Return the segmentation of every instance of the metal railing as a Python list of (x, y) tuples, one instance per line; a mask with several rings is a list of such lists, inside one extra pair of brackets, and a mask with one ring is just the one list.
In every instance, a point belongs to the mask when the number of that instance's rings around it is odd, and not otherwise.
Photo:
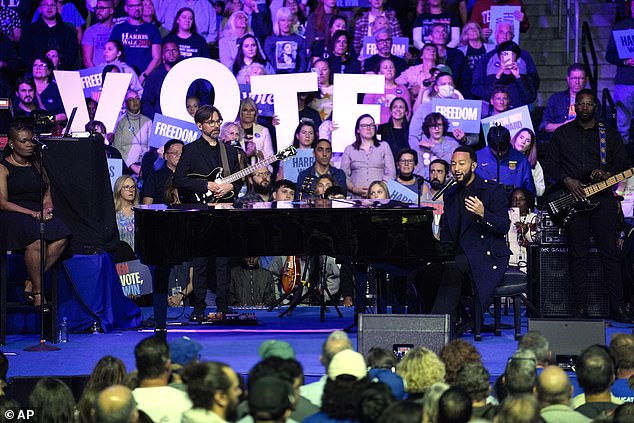
[[(564, 0), (558, 0), (557, 11), (557, 20), (556, 35), (558, 39), (562, 39), (565, 28), (565, 49), (566, 55), (565, 59), (566, 63), (570, 64), (571, 42), (573, 42), (574, 56), (573, 62), (578, 62), (579, 54), (580, 26), (580, 11), (579, 0)], [(549, 8), (553, 15), (555, 12), (555, 7), (554, 0), (550, 0)]]
[[(583, 22), (582, 27), (581, 54), (582, 52), (583, 62), (586, 67), (588, 74), (588, 79), (592, 90), (596, 95), (598, 87), (598, 68), (599, 68), (596, 51), (593, 41), (589, 25), (587, 22)], [(590, 57), (587, 56), (589, 52)], [(589, 62), (591, 58), (592, 62)]]
[(600, 112), (605, 124), (609, 126), (616, 127), (616, 107), (610, 91), (607, 87), (602, 90), (601, 101), (601, 108)]

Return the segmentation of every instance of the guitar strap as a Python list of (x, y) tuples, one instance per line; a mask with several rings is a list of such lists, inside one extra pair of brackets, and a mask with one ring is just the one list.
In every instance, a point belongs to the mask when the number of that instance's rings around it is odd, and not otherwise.
[(605, 125), (601, 122), (599, 122), (598, 125), (599, 129), (600, 145), (600, 166), (602, 170), (604, 170), (607, 163), (606, 156), (606, 129)]
[(225, 144), (219, 140), (218, 139), (218, 143), (220, 152), (220, 156), (223, 170), (222, 173), (222, 177), (226, 177), (230, 175), (230, 169)]

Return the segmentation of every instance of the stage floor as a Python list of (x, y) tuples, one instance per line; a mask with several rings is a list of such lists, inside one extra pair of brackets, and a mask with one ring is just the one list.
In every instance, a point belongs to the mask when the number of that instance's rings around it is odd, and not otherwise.
[[(320, 321), (318, 307), (301, 306), (297, 308), (290, 317), (278, 318), (279, 314), (284, 308), (270, 312), (263, 310), (237, 310), (256, 314), (258, 321), (256, 326), (234, 326), (190, 325), (185, 323), (191, 309), (171, 308), (169, 314), (168, 341), (185, 335), (195, 339), (202, 344), (201, 358), (205, 360), (217, 360), (229, 364), (239, 373), (246, 375), (251, 367), (259, 360), (258, 347), (264, 340), (273, 339), (288, 341), (295, 350), (297, 359), (302, 363), (308, 383), (321, 376), (324, 370), (319, 361), (322, 342), (332, 330), (348, 328), (353, 322), (353, 308), (340, 308), (344, 316), (340, 319), (332, 306), (325, 315), (325, 322)], [(91, 372), (96, 362), (104, 355), (113, 355), (123, 360), (129, 371), (135, 368), (133, 351), (136, 344), (145, 337), (153, 335), (151, 327), (143, 329), (120, 331), (104, 334), (70, 334), (68, 343), (56, 345), (62, 349), (54, 352), (25, 352), (24, 348), (38, 343), (38, 335), (9, 335), (6, 346), (0, 347), (1, 351), (9, 356), (9, 378), (16, 377), (51, 375), (63, 376), (86, 375)], [(483, 333), (482, 342), (474, 342), (471, 333), (463, 334), (463, 339), (473, 343), (482, 354), (484, 363), (493, 380), (503, 372), (507, 359), (516, 348), (513, 329), (503, 329), (502, 336), (497, 337), (492, 333)], [(606, 343), (614, 332), (632, 332), (632, 325), (610, 325), (606, 321)], [(151, 318), (152, 309), (147, 308), (143, 310), (146, 320)], [(522, 317), (522, 333), (526, 333), (528, 320)], [(492, 315), (486, 314), (484, 323), (493, 325)], [(512, 314), (503, 318), (503, 322), (512, 326)], [(357, 334), (356, 329), (349, 334), (356, 346)]]

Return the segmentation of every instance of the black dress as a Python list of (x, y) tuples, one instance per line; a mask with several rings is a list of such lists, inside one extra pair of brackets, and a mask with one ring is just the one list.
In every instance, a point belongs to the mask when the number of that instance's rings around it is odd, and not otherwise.
[[(0, 162), (9, 170), (7, 180), (8, 198), (10, 202), (35, 211), (41, 211), (40, 198), (40, 180), (38, 172), (34, 166), (21, 167), (13, 165), (5, 159)], [(0, 210), (0, 250), (17, 250), (22, 249), (39, 239), (39, 221), (28, 214)], [(45, 241), (50, 242), (68, 237), (71, 233), (67, 226), (60, 219), (54, 215), (52, 219), (45, 221)]]

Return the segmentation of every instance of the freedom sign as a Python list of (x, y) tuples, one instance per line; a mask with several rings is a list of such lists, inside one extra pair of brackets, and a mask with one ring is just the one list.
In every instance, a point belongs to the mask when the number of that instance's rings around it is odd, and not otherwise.
[(620, 59), (626, 59), (634, 57), (634, 29), (627, 29), (623, 30), (616, 30), (612, 32), (617, 50)]
[(440, 113), (449, 121), (449, 126), (448, 133), (454, 129), (458, 128), (467, 133), (480, 133), (481, 110), (482, 102), (479, 100), (468, 100), (450, 99), (432, 98), (432, 111)]
[(482, 119), (482, 127), (485, 139), (487, 139), (488, 132), (490, 127), (498, 123), (508, 129), (512, 137), (523, 128), (528, 128), (533, 130), (532, 122), (528, 106), (521, 106), (521, 107), (514, 109), (492, 116)]
[[(393, 43), (391, 49), (391, 54), (398, 57), (403, 58), (408, 51), (409, 43), (409, 37), (393, 37)], [(368, 58), (378, 53), (376, 45), (375, 38), (370, 36), (363, 37), (362, 57)]]
[(160, 148), (168, 141), (172, 139), (176, 139), (181, 140), (185, 145), (197, 139), (202, 135), (196, 124), (156, 113), (154, 117), (149, 141), (149, 145), (153, 147)]

